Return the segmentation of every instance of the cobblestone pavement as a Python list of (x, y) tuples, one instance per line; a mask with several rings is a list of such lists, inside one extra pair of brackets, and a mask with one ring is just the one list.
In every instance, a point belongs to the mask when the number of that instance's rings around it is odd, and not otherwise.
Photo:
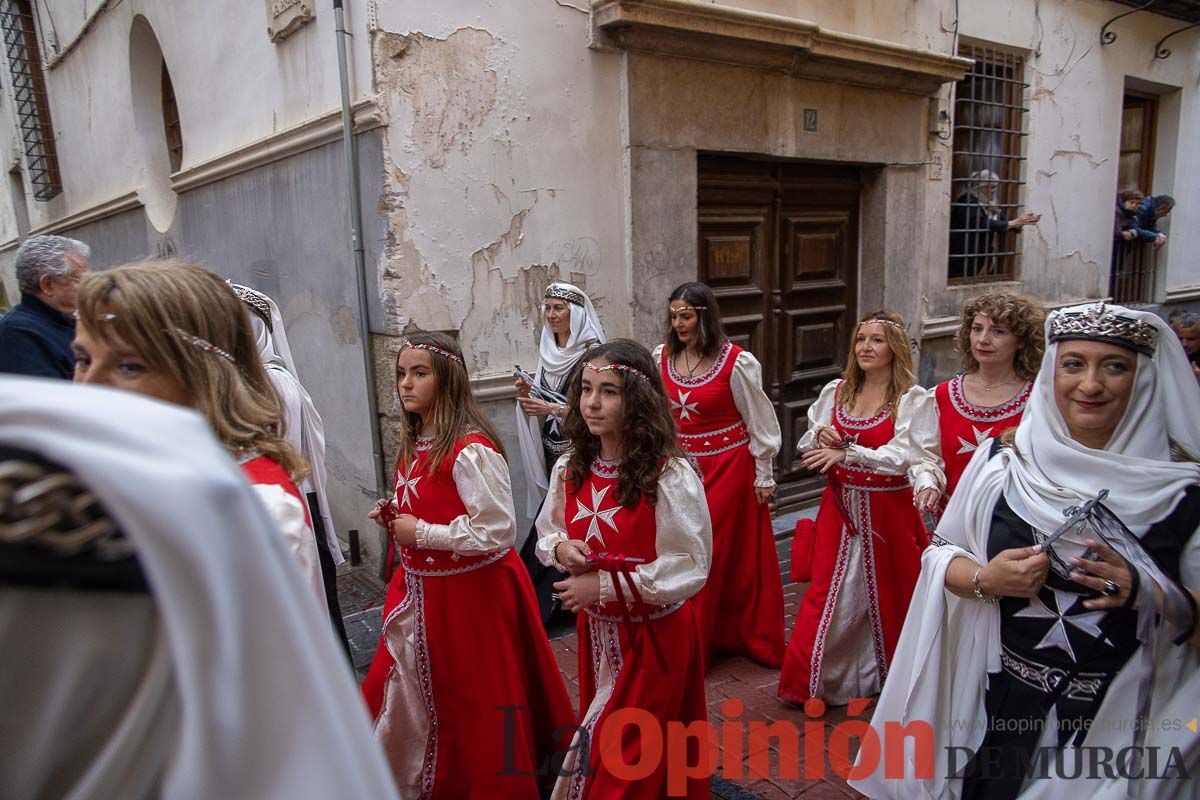
[[(832, 708), (819, 721), (823, 731), (821, 750), (826, 763), (823, 768), (806, 763), (805, 722), (813, 723), (800, 708), (783, 703), (776, 696), (779, 673), (743, 658), (727, 658), (716, 661), (706, 678), (709, 719), (717, 728), (720, 742), (727, 711), (738, 711), (731, 718), (740, 724), (790, 722), (800, 737), (793, 743), (771, 738), (767, 751), (728, 753), (722, 746), (716, 776), (713, 781), (712, 797), (727, 800), (777, 799), (802, 797), (806, 800), (839, 800), (862, 797), (833, 772), (825, 746), (834, 727), (846, 719), (845, 709)], [(338, 582), (356, 670), (363, 676), (378, 642), (384, 584), (366, 570), (344, 567)], [(784, 576), (786, 624), (789, 633), (806, 584), (786, 583), (789, 564), (790, 533), (799, 514), (790, 514), (775, 519), (781, 567)], [(573, 629), (552, 635), (553, 651), (574, 699), (578, 696), (576, 636)], [(753, 767), (761, 771), (764, 759), (768, 766), (767, 777), (756, 777)], [(820, 774), (824, 777), (806, 779), (805, 775)]]

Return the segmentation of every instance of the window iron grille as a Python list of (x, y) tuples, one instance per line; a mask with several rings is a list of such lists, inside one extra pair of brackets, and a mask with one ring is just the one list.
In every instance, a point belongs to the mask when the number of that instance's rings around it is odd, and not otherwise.
[(1016, 235), (1008, 230), (1008, 221), (1020, 214), (1024, 171), (1023, 140), (1026, 135), (1025, 116), (1028, 111), (1023, 59), (1017, 54), (964, 43), (959, 54), (974, 60), (972, 68), (956, 85), (952, 161), (951, 213), (948, 279), (954, 283), (1013, 279), (1019, 254)]
[(8, 61), (18, 128), (23, 145), (30, 181), (36, 200), (47, 201), (61, 193), (62, 186), (39, 47), (31, 5), (27, 0), (0, 0), (0, 28)]

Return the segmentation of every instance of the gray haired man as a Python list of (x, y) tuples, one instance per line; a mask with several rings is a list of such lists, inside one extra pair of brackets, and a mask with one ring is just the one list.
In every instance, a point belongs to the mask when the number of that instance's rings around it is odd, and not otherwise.
[(74, 239), (53, 235), (29, 237), (18, 249), (14, 266), (22, 300), (0, 320), (0, 373), (71, 379), (75, 361), (71, 346), (75, 330), (74, 316), (79, 281), (88, 270), (90, 250), (87, 245)]

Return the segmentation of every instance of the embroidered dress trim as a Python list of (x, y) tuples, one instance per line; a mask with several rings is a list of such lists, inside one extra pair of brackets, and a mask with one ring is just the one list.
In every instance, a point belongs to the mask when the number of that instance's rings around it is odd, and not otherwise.
[(992, 423), (1000, 421), (1016, 415), (1023, 411), (1032, 391), (1033, 382), (1027, 382), (1017, 395), (1006, 403), (992, 407), (979, 406), (971, 403), (966, 399), (962, 387), (963, 375), (959, 374), (950, 380), (948, 388), (952, 405), (960, 415), (974, 422)]
[(713, 364), (701, 375), (692, 377), (680, 375), (674, 366), (674, 359), (664, 350), (663, 356), (666, 362), (669, 376), (673, 382), (681, 386), (690, 387), (697, 387), (708, 383), (720, 373), (732, 351), (733, 343), (727, 340)]
[[(589, 621), (588, 628), (592, 657), (593, 677), (594, 681), (599, 675), (602, 661), (608, 660), (611, 679), (614, 689), (623, 668), (623, 657), (620, 644), (618, 625), (611, 623)], [(585, 725), (586, 737), (579, 740), (590, 744), (576, 751), (584, 757), (577, 765), (569, 785), (568, 800), (580, 800), (583, 796), (588, 782), (589, 774), (591, 743), (595, 743), (595, 729), (598, 722), (612, 702), (612, 693), (607, 701)]]
[(422, 569), (412, 565), (409, 558), (404, 559), (406, 573), (428, 577), (441, 577), (471, 572), (487, 566), (503, 558), (512, 548), (507, 548), (482, 558), (481, 560), (457, 567), (438, 570)]
[[(631, 615), (634, 622), (644, 622), (648, 620), (656, 620), (668, 616), (683, 607), (683, 600), (671, 604), (662, 606), (651, 606), (654, 610), (650, 612), (648, 616), (636, 615)], [(593, 607), (589, 606), (584, 609), (589, 617), (598, 621), (607, 623), (620, 624), (624, 622), (623, 617), (618, 615), (609, 615), (601, 612)]]
[(690, 456), (708, 456), (715, 455), (729, 451), (746, 444), (750, 441), (748, 430), (744, 422), (740, 421), (727, 427), (705, 433), (693, 434), (676, 434), (681, 446)]
[(817, 628), (810, 665), (809, 690), (810, 697), (820, 697), (821, 668), (824, 657), (825, 643), (839, 594), (846, 576), (846, 571), (849, 559), (849, 549), (852, 532), (843, 524), (839, 547), (830, 586)]
[(415, 450), (419, 452), (432, 450), (435, 441), (435, 437), (431, 435), (427, 436), (418, 435), (415, 444)]
[[(1053, 694), (1068, 675), (1068, 671), (1060, 668), (1039, 664), (1021, 656), (1006, 646), (1002, 645), (1001, 659), (1004, 670), (1021, 682), (1046, 694)], [(1071, 678), (1062, 694), (1067, 698), (1083, 701), (1094, 701), (1113, 676), (1102, 672), (1078, 672)]]
[(910, 487), (908, 477), (901, 475), (888, 475), (857, 465), (843, 465), (838, 465), (836, 474), (846, 488), (869, 492), (874, 491), (896, 491)]
[(425, 620), (424, 585), (419, 577), (408, 578), (414, 573), (406, 573), (405, 577), (409, 593), (414, 597), (416, 632), (415, 653), (418, 678), (425, 701), (429, 722), (429, 731), (421, 777), (423, 798), (431, 796), (435, 783), (438, 744), (438, 723), (433, 693)]
[(872, 517), (869, 497), (863, 492), (854, 490), (847, 492), (847, 501), (856, 500), (858, 520), (863, 542), (863, 567), (868, 603), (868, 611), (876, 660), (879, 671), (879, 679), (881, 684), (886, 680), (888, 668), (879, 604), (874, 545), (875, 534), (872, 527)]
[[(892, 410), (890, 405), (882, 409), (870, 418), (858, 417), (851, 414), (838, 403), (835, 397), (835, 413), (837, 420), (843, 427), (856, 430), (862, 430), (874, 427), (884, 420)], [(840, 394), (841, 387), (837, 387)]]
[(608, 479), (617, 478), (622, 461), (610, 461), (599, 458), (593, 460), (591, 467), (591, 472), (598, 477)]

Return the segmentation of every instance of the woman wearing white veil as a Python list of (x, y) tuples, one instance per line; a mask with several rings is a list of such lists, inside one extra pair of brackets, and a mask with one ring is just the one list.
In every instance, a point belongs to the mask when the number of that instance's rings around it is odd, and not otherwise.
[(336, 567), (345, 561), (337, 537), (326, 492), (325, 441), (322, 420), (309, 394), (300, 382), (287, 338), (282, 316), (276, 303), (267, 295), (250, 287), (230, 282), (231, 287), (248, 309), (252, 332), (255, 336), (260, 358), (272, 383), (284, 406), (286, 416), (285, 437), (295, 450), (302, 454), (311, 468), (311, 474), (298, 487), (307, 499), (315, 533), (323, 586), (332, 624), (348, 655), (349, 647), (336, 589)]
[[(518, 437), (526, 480), (527, 512), (530, 518), (536, 519), (549, 484), (549, 470), (569, 445), (559, 428), (566, 412), (565, 401), (566, 388), (583, 354), (592, 346), (606, 341), (602, 325), (590, 298), (579, 287), (563, 282), (554, 282), (545, 289), (543, 306), (544, 322), (540, 336), (539, 361), (532, 385), (518, 376), (516, 383), (518, 395), (516, 408)], [(544, 624), (549, 624), (554, 612), (552, 584), (562, 577), (555, 569), (542, 565), (536, 555), (537, 532), (532, 529), (522, 548), (521, 556), (529, 571), (535, 587)]]
[[(1183, 731), (1200, 695), (1200, 649), (1195, 638), (1196, 587), (1200, 586), (1200, 422), (1200, 393), (1183, 353), (1165, 323), (1153, 314), (1100, 304), (1055, 311), (1047, 320), (1048, 346), (1025, 415), (1014, 435), (978, 448), (928, 549), (889, 677), (870, 724), (886, 752), (903, 759), (856, 764), (851, 785), (873, 798), (1060, 798), (1084, 788), (1090, 798), (1195, 798), (1194, 776), (1200, 767), (1200, 738)], [(903, 744), (896, 725), (930, 723), (934, 742)], [(1068, 518), (1063, 511), (1084, 505), (1060, 539), (1052, 536)], [(1106, 488), (1108, 493), (1090, 515), (1085, 504)]]

